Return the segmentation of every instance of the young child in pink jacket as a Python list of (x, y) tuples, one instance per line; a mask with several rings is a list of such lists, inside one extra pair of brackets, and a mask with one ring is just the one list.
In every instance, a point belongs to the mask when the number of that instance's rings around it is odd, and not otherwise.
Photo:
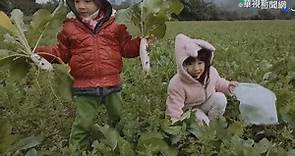
[(225, 94), (229, 94), (239, 83), (235, 81), (228, 81), (220, 77), (216, 69), (211, 65), (213, 60), (215, 48), (209, 43), (203, 40), (197, 39), (193, 39), (183, 34), (176, 35), (175, 46), (177, 69), (177, 74), (170, 80), (168, 88), (168, 96), (166, 102), (166, 113), (171, 119), (173, 124), (174, 123), (180, 120), (182, 114), (186, 111), (190, 109), (193, 111), (197, 121), (201, 126), (204, 123), (208, 125), (211, 120), (220, 116), (222, 116), (225, 111), (227, 101)]

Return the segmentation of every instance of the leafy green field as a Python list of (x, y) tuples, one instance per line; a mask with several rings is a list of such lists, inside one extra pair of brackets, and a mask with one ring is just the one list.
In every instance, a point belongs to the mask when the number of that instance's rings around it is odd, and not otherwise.
[[(211, 22), (200, 21), (196, 22), (175, 22), (167, 23), (168, 27), (165, 38), (157, 41), (152, 49), (151, 56), (152, 74), (148, 76), (144, 75), (142, 71), (140, 61), (136, 59), (125, 60), (125, 64), (123, 76), (125, 83), (122, 95), (124, 102), (124, 110), (123, 120), (118, 124), (121, 128), (120, 135), (112, 128), (96, 126), (93, 132), (93, 138), (99, 140), (93, 142), (93, 149), (88, 155), (165, 155), (169, 156), (176, 155), (186, 156), (193, 155), (222, 155), (226, 156), (259, 155), (271, 155), (288, 156), (295, 155), (295, 54), (295, 21), (259, 21)], [(277, 95), (277, 107), (279, 114), (280, 124), (271, 126), (248, 126), (239, 121), (238, 102), (234, 98), (228, 97), (229, 101), (225, 115), (225, 119), (221, 119), (214, 122), (208, 127), (202, 128), (198, 127), (189, 119), (172, 127), (164, 116), (167, 85), (171, 77), (175, 74), (176, 68), (174, 54), (174, 36), (179, 33), (183, 33), (192, 37), (207, 40), (216, 47), (214, 65), (223, 77), (241, 82), (253, 82), (258, 83), (272, 90)], [(2, 68), (0, 73), (0, 114), (1, 118), (0, 139), (0, 155), (21, 155), (25, 153), (29, 155), (69, 155), (68, 140), (71, 127), (75, 112), (75, 107), (73, 103), (52, 90), (52, 86), (56, 85), (57, 81), (50, 81), (51, 77), (33, 68), (23, 81), (14, 81), (6, 70)], [(109, 123), (105, 110), (99, 110), (97, 122), (99, 126)]]

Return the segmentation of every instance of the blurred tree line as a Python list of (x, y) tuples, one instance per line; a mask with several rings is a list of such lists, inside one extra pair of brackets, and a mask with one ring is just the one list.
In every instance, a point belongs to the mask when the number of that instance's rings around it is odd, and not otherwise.
[(25, 15), (29, 16), (31, 15), (39, 9), (42, 8), (46, 8), (50, 10), (52, 10), (57, 6), (58, 2), (58, 0), (52, 0), (48, 2), (45, 4), (40, 4), (36, 3), (36, 0), (0, 0), (0, 10), (3, 11), (8, 14), (12, 11), (10, 10), (17, 8), (22, 10)]
[[(290, 13), (284, 14), (279, 10), (261, 10), (255, 11), (251, 14), (244, 14), (238, 11), (229, 11), (219, 7), (215, 5), (211, 2), (207, 2), (206, 0), (180, 0), (185, 6), (183, 10), (179, 15), (174, 17), (181, 21), (210, 20), (261, 20), (284, 19), (295, 19), (295, 12), (292, 16)], [(31, 15), (37, 10), (41, 8), (46, 8), (50, 10), (54, 9), (58, 3), (58, 0), (52, 0), (44, 4), (38, 4), (33, 0), (0, 0), (0, 9), (9, 14), (12, 9), (17, 8), (21, 9), (25, 15)], [(114, 8), (119, 9), (128, 7), (131, 4), (123, 3), (119, 6), (114, 6)]]
[(263, 20), (284, 19), (290, 19), (295, 18), (295, 14), (291, 15), (290, 13), (286, 14), (283, 13), (279, 10), (275, 10), (258, 9), (258, 11), (255, 9), (247, 13), (246, 14), (241, 12), (241, 10), (246, 8), (242, 8), (238, 10), (234, 11), (230, 11), (223, 8), (221, 8), (217, 6), (211, 2), (207, 2), (206, 0), (180, 0), (184, 5), (185, 6), (182, 12), (177, 16), (175, 17), (179, 20)]

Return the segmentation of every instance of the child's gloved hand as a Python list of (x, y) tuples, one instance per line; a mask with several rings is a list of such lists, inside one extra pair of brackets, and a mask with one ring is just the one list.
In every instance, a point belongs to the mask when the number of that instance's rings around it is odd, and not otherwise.
[(233, 93), (234, 88), (237, 87), (239, 83), (236, 81), (230, 81), (228, 86), (230, 94), (231, 93)]
[(148, 35), (141, 38), (145, 38), (147, 40), (148, 48), (149, 49), (154, 43), (157, 38), (154, 34), (149, 34), (151, 35)]
[(144, 37), (146, 40), (147, 38), (147, 41), (150, 48), (151, 44), (152, 46), (155, 40), (156, 40), (156, 36), (152, 34), (150, 35), (148, 35)]
[(194, 113), (196, 118), (196, 122), (201, 126), (205, 125), (204, 124), (204, 123), (208, 126), (209, 126), (210, 120), (206, 114), (201, 110), (200, 109), (196, 109), (195, 113)]
[(172, 125), (179, 121), (179, 119), (173, 118), (171, 118), (171, 121)]

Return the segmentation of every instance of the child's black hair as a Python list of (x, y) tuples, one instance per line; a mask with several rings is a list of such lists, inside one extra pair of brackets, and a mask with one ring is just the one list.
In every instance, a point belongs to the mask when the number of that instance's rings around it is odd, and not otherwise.
[[(107, 0), (93, 0), (96, 5), (101, 7), (100, 9), (104, 10), (104, 17), (102, 19), (98, 20), (98, 23), (96, 24), (94, 32), (96, 33), (99, 32), (103, 24), (110, 18), (112, 14), (112, 9), (113, 11), (111, 3)], [(66, 0), (66, 2), (69, 8), (82, 23), (85, 24), (82, 20), (77, 10), (76, 11), (75, 2), (74, 0)], [(86, 26), (88, 27), (87, 24)]]
[[(198, 80), (201, 84), (202, 83), (206, 88), (209, 80), (209, 69), (211, 65), (211, 63), (212, 51), (211, 51), (207, 49), (202, 49), (198, 51), (198, 56), (196, 57), (191, 57), (191, 56), (186, 59), (183, 64), (184, 64), (184, 66), (190, 65), (198, 59), (198, 60), (206, 62), (205, 63), (205, 70), (203, 74), (202, 74)], [(206, 82), (204, 82), (206, 77), (207, 76)]]

